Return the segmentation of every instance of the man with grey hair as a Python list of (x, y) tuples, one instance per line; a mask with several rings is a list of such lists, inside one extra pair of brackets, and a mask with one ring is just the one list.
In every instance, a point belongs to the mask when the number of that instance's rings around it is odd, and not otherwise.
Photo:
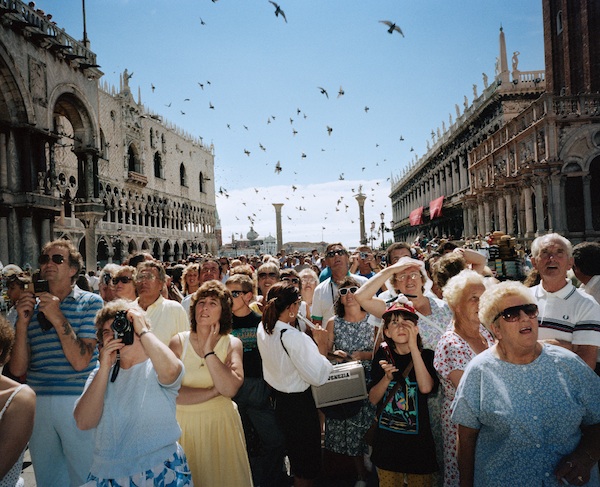
[(590, 296), (579, 293), (567, 277), (567, 271), (573, 267), (573, 249), (569, 240), (559, 234), (553, 233), (536, 238), (532, 244), (532, 264), (539, 273), (541, 279), (540, 284), (532, 288), (539, 310), (538, 320), (539, 326), (539, 339), (559, 345), (571, 350), (581, 357), (592, 369), (596, 368), (598, 349), (600, 342), (600, 305)]
[(155, 261), (143, 261), (137, 265), (135, 280), (136, 288), (138, 295), (137, 303), (145, 312), (152, 325), (152, 331), (161, 341), (167, 345), (172, 337), (180, 332), (189, 331), (189, 322), (187, 314), (181, 304), (174, 300), (165, 299), (161, 294), (166, 280), (166, 272), (162, 265)]

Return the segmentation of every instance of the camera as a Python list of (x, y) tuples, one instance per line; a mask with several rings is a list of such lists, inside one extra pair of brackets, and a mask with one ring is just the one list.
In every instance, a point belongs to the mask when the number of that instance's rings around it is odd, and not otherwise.
[(45, 292), (49, 292), (49, 285), (47, 280), (36, 280), (38, 281), (34, 281), (34, 292), (37, 294)]
[(367, 253), (365, 252), (360, 252), (360, 258), (364, 260), (365, 259), (367, 258)]
[(133, 344), (134, 338), (134, 331), (132, 322), (127, 318), (126, 311), (118, 311), (111, 326), (111, 327), (114, 332), (114, 338), (117, 339), (121, 338), (124, 345), (129, 345)]

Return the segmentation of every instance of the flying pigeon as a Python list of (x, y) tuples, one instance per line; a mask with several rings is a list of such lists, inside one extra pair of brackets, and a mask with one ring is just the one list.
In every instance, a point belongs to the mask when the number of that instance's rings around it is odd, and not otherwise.
[(390, 28), (386, 31), (390, 34), (393, 34), (394, 31), (396, 31), (402, 35), (403, 38), (404, 36), (404, 35), (401, 29), (396, 24), (386, 20), (383, 20), (378, 22), (385, 24)]
[(284, 11), (281, 9), (279, 5), (271, 0), (268, 1), (275, 7), (275, 15), (277, 18), (280, 14), (285, 21), (287, 24), (287, 20)]

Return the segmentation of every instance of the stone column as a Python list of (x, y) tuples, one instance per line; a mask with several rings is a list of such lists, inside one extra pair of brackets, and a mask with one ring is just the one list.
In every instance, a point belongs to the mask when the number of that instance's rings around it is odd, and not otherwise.
[(22, 257), (22, 263), (27, 262), (33, 264), (37, 261), (37, 250), (34, 249), (34, 245), (35, 239), (34, 240), (33, 221), (31, 215), (24, 215), (21, 219), (20, 225), (22, 250), (21, 259)]
[(536, 231), (536, 235), (543, 235), (545, 232), (544, 215), (543, 194), (542, 181), (540, 178), (536, 178), (534, 182), (534, 190), (536, 199), (535, 208), (536, 222), (537, 226)]
[(483, 227), (483, 230), (482, 235), (484, 235), (491, 231), (490, 210), (489, 200), (485, 198), (483, 205), (484, 229)]
[(590, 234), (594, 231), (592, 219), (592, 206), (590, 189), (591, 175), (588, 174), (582, 177), (583, 189), (584, 212), (585, 224), (585, 230), (586, 234)]
[(552, 199), (552, 221), (553, 231), (557, 233), (563, 234), (565, 229), (563, 215), (562, 202), (564, 202), (564, 195), (562, 181), (562, 174), (555, 174), (550, 177), (551, 181)]
[(284, 247), (283, 246), (282, 229), (282, 225), (281, 210), (284, 204), (282, 203), (274, 203), (273, 205), (275, 209), (276, 215), (276, 224), (277, 246), (277, 251)]
[(367, 241), (365, 225), (364, 208), (364, 203), (366, 200), (366, 196), (361, 192), (354, 197), (358, 201), (359, 211), (359, 221), (360, 241), (361, 245), (366, 245)]
[(480, 201), (477, 204), (477, 233), (483, 236), (485, 236), (485, 225), (484, 210), (483, 206)]
[(534, 225), (533, 212), (532, 195), (532, 191), (530, 187), (526, 186), (523, 191), (525, 202), (525, 236), (528, 238), (532, 238), (534, 235)]
[[(0, 133), (0, 189), (7, 189), (8, 185), (8, 170), (7, 147), (7, 137), (5, 133)], [(2, 262), (6, 262), (4, 258)], [(5, 232), (3, 235), (7, 235)]]
[(44, 244), (53, 240), (51, 233), (51, 223), (49, 218), (43, 218), (41, 221), (41, 234), (40, 236), (42, 244)]
[(5, 236), (4, 238), (0, 238), (0, 261), (6, 265), (10, 262), (8, 242), (8, 238), (5, 237), (9, 235), (8, 218), (1, 215), (0, 220), (0, 235)]
[(512, 192), (506, 192), (504, 197), (505, 201), (506, 220), (507, 224), (506, 229), (507, 234), (514, 235), (515, 230), (514, 227), (514, 223), (512, 199)]
[(498, 225), (499, 230), (507, 234), (507, 229), (506, 218), (507, 216), (505, 212), (505, 201), (504, 196), (500, 195), (497, 200)]

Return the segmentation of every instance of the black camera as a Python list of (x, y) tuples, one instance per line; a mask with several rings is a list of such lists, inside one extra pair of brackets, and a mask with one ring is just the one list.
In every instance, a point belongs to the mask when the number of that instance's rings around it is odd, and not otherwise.
[(114, 338), (117, 339), (121, 338), (124, 345), (129, 345), (133, 344), (134, 338), (134, 330), (132, 322), (127, 318), (127, 311), (118, 311), (111, 326), (114, 332)]
[(34, 291), (37, 295), (38, 294), (45, 292), (49, 292), (49, 284), (47, 280), (36, 280), (38, 281), (34, 281)]

